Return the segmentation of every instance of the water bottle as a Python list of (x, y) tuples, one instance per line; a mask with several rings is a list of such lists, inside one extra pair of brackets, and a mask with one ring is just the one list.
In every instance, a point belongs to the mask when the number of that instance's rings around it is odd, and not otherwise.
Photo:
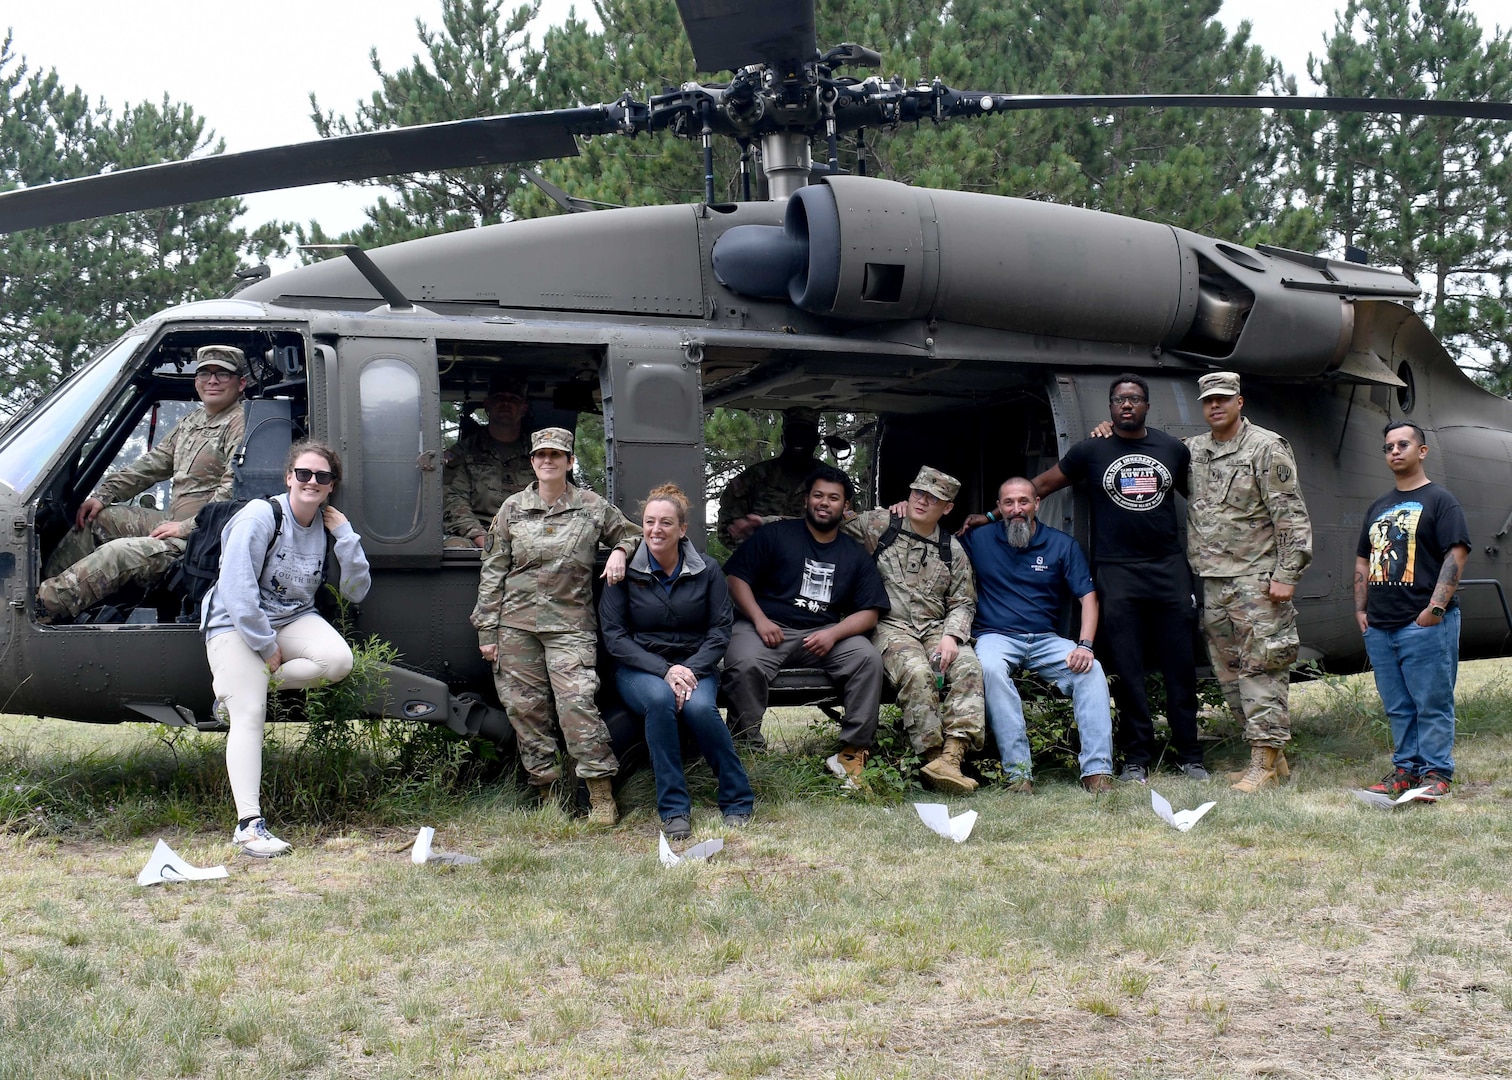
[(939, 650), (935, 650), (930, 654), (929, 661), (930, 667), (933, 674), (937, 694), (943, 697), (945, 688), (945, 676), (942, 656)]

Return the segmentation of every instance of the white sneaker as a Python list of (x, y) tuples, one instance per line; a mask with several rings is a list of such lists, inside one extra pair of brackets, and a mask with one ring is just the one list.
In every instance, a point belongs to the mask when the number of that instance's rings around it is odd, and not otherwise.
[(254, 818), (246, 827), (237, 826), (233, 834), (232, 843), (238, 846), (240, 852), (253, 858), (272, 858), (286, 853), (292, 849), (292, 845), (272, 835), (263, 817)]

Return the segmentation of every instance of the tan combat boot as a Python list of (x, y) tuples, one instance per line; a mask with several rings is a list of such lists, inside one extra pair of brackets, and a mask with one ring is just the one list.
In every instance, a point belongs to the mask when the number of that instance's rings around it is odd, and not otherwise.
[[(1284, 748), (1278, 748), (1275, 761), (1275, 774), (1279, 781), (1288, 779), (1290, 774), (1289, 764), (1285, 756)], [(1232, 782), (1240, 781), (1248, 772), (1247, 768), (1226, 773), (1227, 779)]]
[(970, 794), (976, 790), (978, 782), (960, 772), (967, 748), (965, 740), (953, 737), (947, 737), (942, 748), (930, 750), (928, 759), (921, 772), (929, 786), (939, 791), (963, 795)]
[(618, 813), (612, 790), (612, 777), (597, 777), (585, 779), (590, 799), (590, 808), (588, 816), (589, 823), (594, 825), (613, 826), (618, 822)]
[(1240, 779), (1232, 785), (1232, 789), (1240, 793), (1251, 794), (1269, 786), (1277, 786), (1277, 759), (1282, 754), (1277, 747), (1251, 746), (1251, 759), (1248, 767)]

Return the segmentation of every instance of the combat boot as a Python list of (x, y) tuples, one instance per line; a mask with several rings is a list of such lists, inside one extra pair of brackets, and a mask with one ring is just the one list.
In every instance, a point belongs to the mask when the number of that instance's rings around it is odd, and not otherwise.
[[(1288, 779), (1290, 774), (1289, 764), (1285, 755), (1284, 748), (1277, 748), (1274, 772), (1279, 781)], [(1229, 772), (1225, 774), (1228, 780), (1232, 782), (1238, 782), (1247, 774), (1248, 768)]]
[(1248, 767), (1240, 779), (1232, 785), (1232, 789), (1238, 792), (1248, 794), (1256, 793), (1264, 787), (1277, 786), (1277, 773), (1276, 760), (1280, 755), (1279, 748), (1254, 745), (1251, 749), (1251, 759)]
[(944, 746), (929, 751), (928, 759), (921, 772), (927, 783), (938, 791), (963, 795), (970, 794), (976, 790), (978, 782), (960, 772), (967, 747), (964, 739), (950, 737), (945, 739)]
[(612, 790), (612, 777), (594, 777), (585, 780), (590, 800), (588, 822), (593, 825), (614, 826), (618, 820), (618, 813)]

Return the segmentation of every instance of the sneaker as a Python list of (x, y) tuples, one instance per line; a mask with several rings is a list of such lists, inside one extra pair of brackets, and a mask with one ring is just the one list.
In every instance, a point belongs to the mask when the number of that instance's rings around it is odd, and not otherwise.
[(1409, 771), (1400, 767), (1396, 767), (1393, 772), (1377, 783), (1369, 786), (1364, 790), (1374, 793), (1387, 795), (1394, 798), (1415, 787), (1419, 786), (1418, 778)]
[(292, 845), (275, 837), (268, 829), (263, 817), (254, 818), (246, 827), (238, 826), (233, 833), (232, 843), (238, 846), (240, 853), (256, 858), (272, 858), (286, 853), (291, 850)]
[(662, 820), (661, 827), (663, 832), (669, 841), (681, 841), (690, 839), (692, 834), (690, 817), (686, 815), (677, 815)]
[(748, 826), (752, 818), (751, 813), (728, 813), (723, 816), (723, 823), (726, 828), (742, 829)]
[(1148, 772), (1145, 766), (1130, 764), (1126, 764), (1117, 778), (1119, 782), (1126, 783), (1132, 782), (1142, 784), (1148, 784)]
[(869, 756), (869, 750), (847, 745), (826, 760), (826, 765), (833, 774), (844, 781), (843, 787), (847, 790), (857, 790), (861, 787), (860, 780), (865, 764)]
[(1204, 782), (1211, 780), (1211, 775), (1200, 762), (1181, 763), (1178, 770), (1189, 779)]
[(1030, 795), (1034, 795), (1034, 788), (1032, 779), (1025, 777), (1015, 777), (1009, 779), (1008, 786), (1008, 791), (1015, 794)]
[(1417, 797), (1427, 799), (1439, 799), (1447, 797), (1451, 794), (1451, 779), (1436, 771), (1429, 771), (1422, 775), (1416, 786), (1422, 789)]
[(1081, 778), (1081, 785), (1088, 793), (1096, 795), (1110, 792), (1114, 790), (1114, 784), (1112, 776), (1108, 774), (1093, 774)]

